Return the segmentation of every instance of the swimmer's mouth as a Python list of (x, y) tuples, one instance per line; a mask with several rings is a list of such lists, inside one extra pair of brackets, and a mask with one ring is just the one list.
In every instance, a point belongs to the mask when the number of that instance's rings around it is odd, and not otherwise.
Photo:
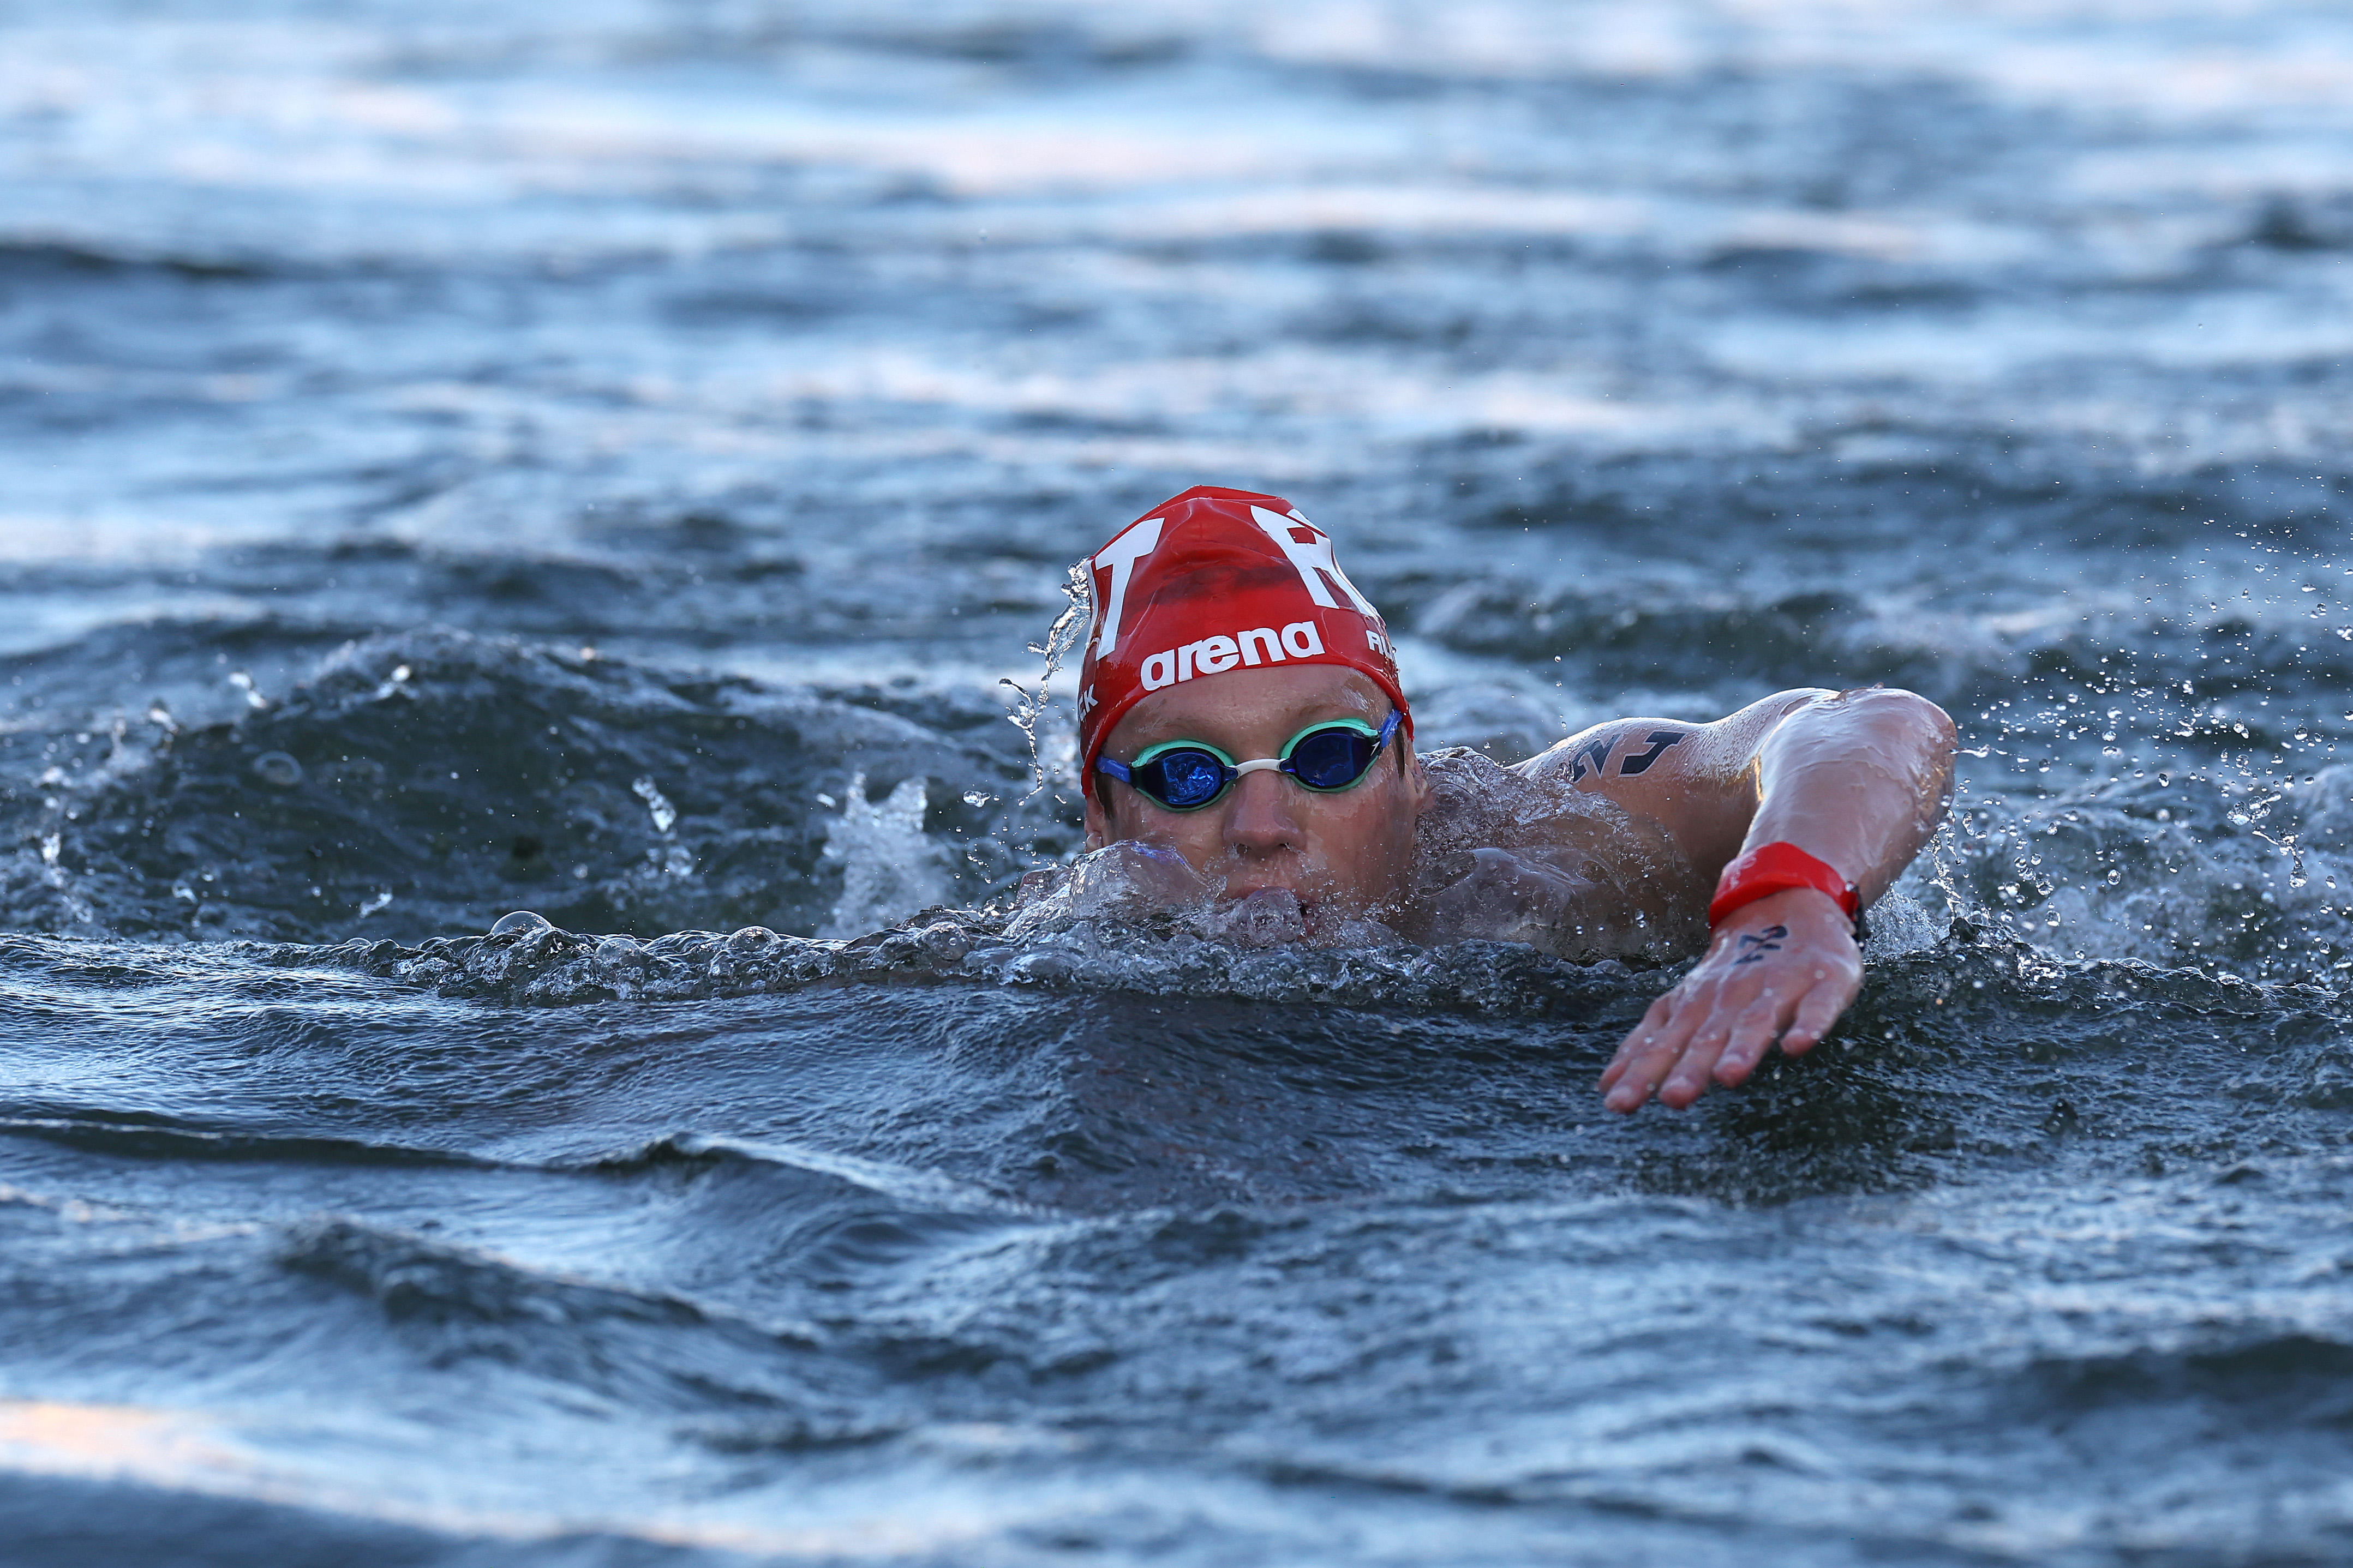
[(1312, 910), (1319, 900), (1307, 890), (1289, 883), (1269, 883), (1236, 887), (1229, 885), (1218, 895), (1217, 901), (1220, 906), (1235, 904), (1254, 897), (1270, 894), (1287, 894), (1304, 910)]

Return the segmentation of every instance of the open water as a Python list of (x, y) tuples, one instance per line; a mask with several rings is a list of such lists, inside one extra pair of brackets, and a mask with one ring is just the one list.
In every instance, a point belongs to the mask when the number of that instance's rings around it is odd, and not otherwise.
[[(17, 1564), (2288, 1564), (2353, 1556), (2353, 18), (2318, 0), (1220, 2), (842, 0), (16, 2), (0, 19), (0, 1555)], [(1069, 563), (1155, 499), (1200, 480), (1281, 490), (1334, 531), (1398, 630), (1425, 739), (1516, 758), (1601, 715), (1709, 716), (1788, 684), (1902, 682), (1948, 706), (1968, 747), (1956, 819), (1882, 914), (1864, 1002), (1825, 1049), (1683, 1115), (1605, 1116), (1591, 1086), (1615, 1039), (1669, 977), (1507, 948), (1263, 951), (1085, 919), (1017, 937), (990, 917), (924, 915), (879, 944), (835, 942), (939, 905), (982, 910), (1074, 846), (1064, 709), (1013, 726)]]

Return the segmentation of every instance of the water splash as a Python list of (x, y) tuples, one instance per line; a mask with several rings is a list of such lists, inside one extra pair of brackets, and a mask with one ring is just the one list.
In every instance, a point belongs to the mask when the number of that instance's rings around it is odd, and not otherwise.
[(881, 804), (870, 804), (865, 792), (865, 775), (859, 772), (849, 780), (840, 815), (828, 825), (822, 858), (843, 868), (843, 889), (820, 935), (836, 938), (853, 937), (879, 930), (917, 910), (944, 901), (949, 889), (938, 845), (923, 832), (928, 796), (922, 776), (902, 780)]
[(668, 837), (677, 822), (677, 810), (649, 776), (640, 776), (632, 783), (632, 792), (646, 804), (657, 832)]
[(1052, 791), (1055, 801), (1063, 799), (1058, 787), (1065, 779), (1076, 784), (1076, 719), (1051, 707), (1050, 681), (1082, 641), (1092, 616), (1092, 574), (1083, 561), (1069, 566), (1061, 587), (1067, 605), (1050, 627), (1043, 642), (1029, 644), (1029, 651), (1045, 661), (1034, 690), (1007, 678), (1000, 682), (1019, 695), (1009, 720), (1028, 740), (1033, 784), (1022, 801), (1032, 801), (1040, 792)]

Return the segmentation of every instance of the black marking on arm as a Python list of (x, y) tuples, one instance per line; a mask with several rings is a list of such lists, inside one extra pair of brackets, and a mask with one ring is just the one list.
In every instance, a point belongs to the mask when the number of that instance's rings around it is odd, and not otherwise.
[(1758, 933), (1740, 935), (1736, 946), (1747, 950), (1742, 956), (1735, 960), (1736, 966), (1761, 962), (1767, 952), (1781, 951), (1783, 942), (1788, 934), (1786, 925), (1775, 924)]
[(1642, 773), (1669, 749), (1686, 738), (1685, 732), (1658, 729), (1646, 737), (1650, 748), (1641, 753), (1622, 758), (1620, 766), (1620, 777)]
[(1571, 774), (1571, 784), (1577, 783), (1590, 771), (1598, 775), (1604, 770), (1610, 752), (1616, 742), (1615, 736), (1604, 736), (1591, 742), (1576, 753)]

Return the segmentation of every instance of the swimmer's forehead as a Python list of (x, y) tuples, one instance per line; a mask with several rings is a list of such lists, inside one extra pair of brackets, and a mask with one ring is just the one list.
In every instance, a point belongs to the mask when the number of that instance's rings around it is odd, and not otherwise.
[(1386, 694), (1367, 677), (1342, 666), (1312, 666), (1279, 668), (1243, 669), (1148, 695), (1120, 720), (1109, 742), (1115, 749), (1176, 737), (1217, 741), (1225, 733), (1256, 735), (1280, 730), (1269, 744), (1278, 744), (1302, 727), (1325, 718), (1360, 717), (1375, 721), (1393, 706)]

